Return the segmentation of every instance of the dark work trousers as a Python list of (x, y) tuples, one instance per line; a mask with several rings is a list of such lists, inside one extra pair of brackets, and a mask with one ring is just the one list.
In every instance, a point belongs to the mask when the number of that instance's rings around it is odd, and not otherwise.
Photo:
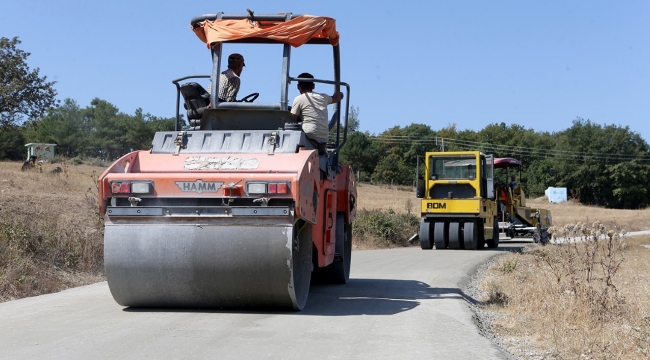
[(314, 148), (318, 150), (319, 156), (323, 156), (326, 155), (326, 143), (321, 143), (315, 140), (308, 137), (309, 142), (310, 141)]

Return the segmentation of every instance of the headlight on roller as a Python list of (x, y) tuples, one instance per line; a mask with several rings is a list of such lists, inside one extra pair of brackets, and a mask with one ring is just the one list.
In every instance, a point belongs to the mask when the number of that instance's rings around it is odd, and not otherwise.
[(150, 194), (151, 192), (152, 184), (148, 182), (135, 182), (131, 184), (131, 192), (135, 194)]
[(147, 180), (132, 181), (128, 180), (111, 180), (110, 185), (111, 195), (129, 195), (133, 194), (144, 195), (149, 195), (153, 194), (154, 185), (153, 181)]
[(247, 183), (247, 193), (250, 194), (266, 194), (267, 192), (267, 184), (265, 183)]

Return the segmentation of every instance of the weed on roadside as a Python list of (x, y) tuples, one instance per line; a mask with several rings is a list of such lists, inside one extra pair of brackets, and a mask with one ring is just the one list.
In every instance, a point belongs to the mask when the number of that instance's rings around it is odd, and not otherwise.
[[(482, 293), (481, 306), (502, 315), (494, 322), (493, 327), (510, 347), (508, 351), (521, 358), (538, 358), (536, 354), (553, 354), (552, 358), (610, 359), (627, 358), (647, 358), (650, 336), (650, 323), (648, 313), (650, 306), (650, 291), (646, 283), (644, 295), (639, 294), (639, 287), (632, 284), (620, 274), (623, 268), (629, 276), (630, 267), (625, 267), (630, 251), (626, 244), (631, 241), (624, 237), (622, 229), (609, 230), (601, 223), (597, 221), (589, 224), (578, 223), (552, 229), (555, 239), (564, 239), (546, 247), (528, 246), (519, 254), (507, 254), (495, 261), (479, 284)], [(636, 246), (632, 254), (636, 260), (640, 256), (650, 260), (650, 251), (636, 252)], [(629, 301), (631, 294), (639, 297)]]
[(103, 226), (91, 209), (97, 209), (96, 200), (91, 208), (90, 200), (84, 201), (84, 188), (97, 193), (96, 186), (92, 184), (93, 179), (82, 173), (67, 170), (65, 163), (66, 170), (56, 174), (49, 172), (1, 172), (0, 175), (6, 180), (1, 183), (3, 192), (0, 198), (0, 301), (47, 293), (101, 280), (103, 271)]

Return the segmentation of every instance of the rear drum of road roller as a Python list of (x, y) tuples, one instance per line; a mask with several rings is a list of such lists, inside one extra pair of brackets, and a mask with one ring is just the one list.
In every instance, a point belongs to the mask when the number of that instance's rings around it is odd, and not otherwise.
[(235, 308), (259, 307), (301, 310), (305, 305), (309, 290), (312, 262), (311, 226), (307, 225), (297, 228), (290, 220), (282, 224), (216, 225), (176, 222), (171, 224), (134, 222), (116, 224), (107, 221), (105, 231), (105, 266), (108, 285), (113, 296), (120, 305), (138, 307)]

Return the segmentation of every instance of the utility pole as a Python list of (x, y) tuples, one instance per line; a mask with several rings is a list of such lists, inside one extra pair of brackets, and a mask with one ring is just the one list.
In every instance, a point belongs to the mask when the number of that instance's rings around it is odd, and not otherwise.
[(419, 155), (416, 155), (416, 165), (415, 182), (416, 186), (417, 186), (419, 171)]

